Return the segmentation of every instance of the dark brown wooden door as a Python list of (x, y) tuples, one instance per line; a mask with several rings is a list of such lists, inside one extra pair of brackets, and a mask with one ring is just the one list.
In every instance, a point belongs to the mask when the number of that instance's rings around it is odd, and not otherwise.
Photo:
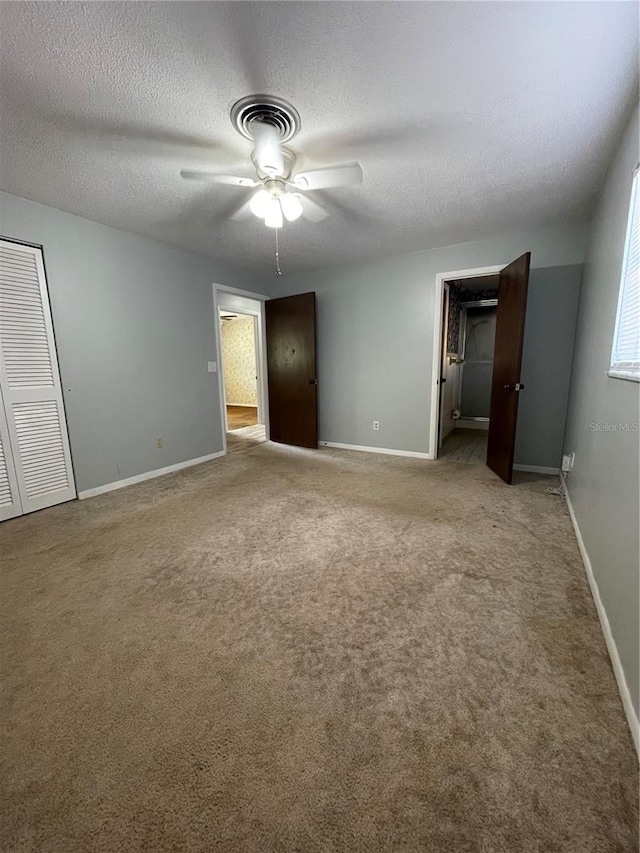
[(503, 269), (499, 276), (498, 303), (497, 311), (488, 444), (487, 465), (509, 485), (512, 481), (519, 394), (523, 387), (520, 382), (530, 261), (530, 253), (526, 253)]
[(272, 441), (303, 447), (317, 448), (317, 401), (315, 292), (270, 300), (265, 303), (270, 437)]

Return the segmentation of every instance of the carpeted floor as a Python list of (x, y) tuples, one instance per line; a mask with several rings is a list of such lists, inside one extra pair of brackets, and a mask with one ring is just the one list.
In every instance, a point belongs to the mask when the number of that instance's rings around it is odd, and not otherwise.
[(82, 502), (71, 503), (1, 524), (2, 602), (3, 753), (0, 846), (3, 851), (118, 853), (124, 851), (222, 851), (230, 853), (360, 853), (378, 851), (393, 853), (605, 853), (637, 851), (637, 766), (607, 653), (565, 508), (545, 491), (550, 479), (526, 474), (510, 489), (483, 467), (323, 449), (315, 452), (262, 443), (202, 466)]
[(227, 444), (227, 452), (244, 452), (253, 448), (255, 445), (266, 441), (265, 430), (265, 425), (256, 424), (255, 425), (242, 428), (231, 431), (226, 434)]

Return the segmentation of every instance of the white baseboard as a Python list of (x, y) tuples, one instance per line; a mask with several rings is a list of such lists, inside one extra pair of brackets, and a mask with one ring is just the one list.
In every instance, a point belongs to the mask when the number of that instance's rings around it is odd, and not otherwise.
[(635, 746), (640, 760), (640, 727), (624, 672), (605, 608), (600, 595), (598, 585), (594, 575), (593, 569), (573, 508), (570, 497), (565, 484), (564, 493), (570, 517), (591, 590), (592, 595), (600, 621), (624, 709)]
[(219, 458), (225, 455), (225, 451), (220, 451), (202, 457), (188, 460), (121, 480), (102, 485), (94, 488), (82, 491), (78, 493), (78, 498), (82, 500), (125, 487), (181, 470), (196, 465)]
[(319, 441), (319, 445), (339, 449), (350, 450), (389, 455), (425, 459), (431, 459), (430, 454), (422, 452), (407, 451), (376, 447), (354, 445), (323, 441)]
[(519, 471), (553, 475), (559, 475), (560, 469), (556, 467), (538, 466), (528, 465), (514, 464), (512, 469)]

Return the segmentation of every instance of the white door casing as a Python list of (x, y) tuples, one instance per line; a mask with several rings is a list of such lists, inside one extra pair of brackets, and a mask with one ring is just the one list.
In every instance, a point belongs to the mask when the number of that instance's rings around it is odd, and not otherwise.
[(434, 459), (438, 457), (439, 442), (438, 423), (439, 416), (440, 378), (443, 316), (444, 282), (452, 280), (475, 277), (499, 273), (507, 264), (494, 265), (496, 266), (481, 267), (437, 273), (435, 277), (435, 286), (433, 304), (433, 336), (431, 395), (429, 429), (429, 458)]
[(441, 379), (444, 383), (440, 398), (440, 424), (439, 447), (441, 447), (445, 437), (451, 433), (455, 427), (456, 422), (452, 414), (457, 405), (457, 385), (459, 365), (455, 363), (450, 363), (448, 348), (449, 315), (450, 289), (446, 281), (444, 285), (442, 342), (441, 356), (442, 360)]
[[(264, 304), (270, 297), (217, 283), (213, 283), (213, 302), (217, 359), (219, 368), (218, 373), (218, 381), (223, 447), (223, 452), (227, 454), (227, 444), (226, 433), (227, 427), (225, 394), (223, 376), (223, 361), (220, 330), (220, 309), (254, 315), (256, 319), (257, 345), (256, 350), (256, 362), (258, 370), (258, 422), (264, 424), (266, 440), (270, 437), (268, 402), (268, 383), (266, 357), (266, 330)], [(253, 304), (251, 308), (247, 300), (251, 300)]]
[(0, 239), (0, 383), (5, 412), (10, 455), (3, 440), (5, 459), (12, 455), (22, 512), (26, 514), (76, 497), (64, 408), (42, 253), (41, 249)]

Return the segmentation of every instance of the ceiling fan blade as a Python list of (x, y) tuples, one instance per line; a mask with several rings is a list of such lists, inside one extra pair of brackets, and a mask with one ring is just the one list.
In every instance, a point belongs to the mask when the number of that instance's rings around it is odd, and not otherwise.
[(256, 145), (255, 150), (255, 159), (260, 171), (268, 175), (279, 176), (284, 174), (284, 161), (280, 145), (280, 136), (278, 130), (273, 126), (264, 122), (252, 121), (250, 127)]
[(52, 130), (66, 134), (71, 134), (92, 150), (128, 156), (161, 159), (174, 159), (178, 162), (191, 162), (209, 166), (214, 156), (220, 154), (229, 160), (241, 156), (241, 150), (222, 141), (179, 132), (165, 128), (151, 127), (132, 122), (110, 122), (102, 118), (84, 118), (62, 111), (47, 111), (42, 116)]
[(317, 159), (330, 159), (336, 162), (346, 162), (366, 154), (367, 158), (379, 157), (394, 161), (398, 156), (415, 156), (415, 152), (420, 150), (427, 151), (431, 154), (450, 150), (453, 145), (456, 151), (460, 145), (460, 138), (467, 138), (469, 117), (460, 112), (434, 113), (424, 116), (418, 121), (399, 126), (397, 122), (386, 125), (375, 124), (363, 127), (358, 130), (334, 130), (330, 133), (317, 136), (305, 140), (305, 155)]
[(236, 222), (245, 222), (256, 218), (251, 209), (251, 198), (237, 208), (234, 212), (230, 214), (229, 219)]
[(181, 177), (187, 180), (193, 180), (216, 184), (228, 185), (244, 187), (253, 187), (257, 186), (259, 182), (249, 178), (199, 171), (181, 170)]
[(358, 162), (348, 164), (323, 168), (300, 173), (294, 177), (292, 183), (300, 189), (307, 190), (333, 188), (357, 185), (363, 183), (363, 174), (361, 166)]
[(239, 86), (249, 92), (257, 92), (270, 91), (267, 81), (271, 78), (267, 71), (271, 67), (265, 58), (269, 55), (270, 39), (265, 39), (264, 27), (265, 13), (262, 9), (246, 3), (228, 3), (229, 8), (225, 10), (225, 22), (229, 22), (225, 29), (225, 35), (229, 36), (231, 52), (239, 64), (238, 70), (244, 85)]
[(302, 215), (308, 220), (312, 222), (320, 222), (325, 220), (329, 215), (327, 210), (317, 202), (305, 195), (300, 195), (299, 199), (302, 206)]

